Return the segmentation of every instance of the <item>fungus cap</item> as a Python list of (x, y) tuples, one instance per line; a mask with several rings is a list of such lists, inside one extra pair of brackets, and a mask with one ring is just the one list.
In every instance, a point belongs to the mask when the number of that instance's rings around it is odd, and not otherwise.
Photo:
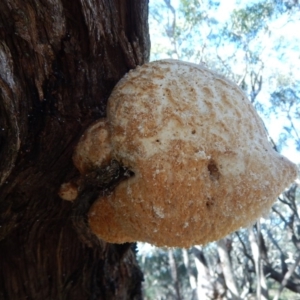
[(98, 122), (89, 129), (79, 143), (74, 156), (74, 163), (83, 174), (92, 166), (104, 166), (109, 159), (115, 159), (134, 172), (134, 176), (120, 183), (110, 195), (99, 198), (89, 210), (89, 223), (92, 230), (99, 238), (112, 243), (120, 243), (140, 241), (147, 242), (160, 246), (171, 246), (188, 247), (195, 244), (202, 244), (216, 240), (243, 226), (248, 226), (264, 213), (268, 211), (280, 192), (296, 178), (297, 170), (295, 165), (273, 150), (269, 142), (262, 122), (246, 96), (237, 85), (203, 66), (174, 60), (163, 60), (146, 64), (131, 71), (123, 77), (114, 89), (109, 99), (107, 109), (107, 119)]

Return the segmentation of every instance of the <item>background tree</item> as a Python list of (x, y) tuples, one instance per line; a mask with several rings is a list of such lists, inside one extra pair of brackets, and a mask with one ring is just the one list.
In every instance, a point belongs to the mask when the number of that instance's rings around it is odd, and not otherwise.
[[(300, 7), (298, 1), (270, 1), (262, 0), (250, 2), (238, 1), (230, 10), (231, 1), (189, 1), (153, 0), (150, 4), (150, 16), (149, 20), (152, 44), (151, 59), (158, 59), (170, 57), (205, 64), (235, 81), (248, 95), (250, 100), (264, 120), (267, 128), (272, 136), (274, 147), (279, 151), (294, 148), (294, 155), (299, 151), (300, 105), (298, 76), (300, 67), (299, 54), (300, 36), (296, 34), (300, 19)], [(170, 251), (140, 248), (139, 260), (145, 275), (145, 288), (147, 299), (175, 299), (178, 285), (183, 299), (298, 299), (300, 292), (300, 227), (299, 210), (300, 198), (299, 183), (295, 183), (280, 196), (267, 219), (262, 218), (255, 226), (238, 231), (219, 241), (205, 246), (195, 246), (188, 250), (180, 249), (173, 249), (176, 262), (177, 274), (176, 281), (172, 276), (174, 264), (170, 258)], [(284, 35), (284, 30), (295, 34)], [(229, 11), (226, 19), (224, 10)], [(159, 270), (164, 270), (162, 278)], [(154, 288), (159, 292), (155, 295)]]
[(0, 2), (0, 280), (0, 299), (141, 299), (140, 287), (142, 276), (135, 259), (134, 248), (130, 245), (112, 245), (98, 240), (90, 233), (86, 223), (86, 213), (98, 194), (107, 192), (113, 185), (110, 179), (116, 177), (118, 170), (113, 174), (95, 173), (94, 184), (86, 182), (89, 186), (74, 203), (61, 200), (57, 194), (61, 183), (78, 176), (71, 159), (74, 147), (83, 131), (94, 121), (104, 116), (107, 99), (114, 85), (127, 71), (148, 60), (149, 53), (148, 16), (148, 0), (137, 1), (79, 0), (70, 1), (58, 0), (5, 0)]

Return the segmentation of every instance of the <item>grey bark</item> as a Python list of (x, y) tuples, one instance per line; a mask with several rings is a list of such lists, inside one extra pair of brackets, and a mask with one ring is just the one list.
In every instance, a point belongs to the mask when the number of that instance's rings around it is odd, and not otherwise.
[[(259, 238), (255, 235), (253, 227), (249, 227), (248, 231), (249, 233), (249, 238), (252, 254), (255, 264), (255, 270), (257, 281), (257, 299), (260, 300), (265, 300), (269, 299), (268, 292), (268, 288), (266, 283), (266, 279), (263, 270), (263, 264), (261, 256), (261, 248), (262, 248), (259, 242)], [(260, 229), (259, 225), (258, 227)], [(259, 224), (259, 220), (258, 223)]]
[(220, 258), (222, 270), (223, 271), (224, 277), (229, 294), (230, 299), (239, 300), (240, 298), (239, 293), (233, 272), (228, 249), (227, 244), (227, 239), (225, 238), (223, 239), (222, 239), (217, 242), (218, 252)]
[(176, 298), (174, 299), (180, 300), (182, 299), (181, 295), (178, 275), (177, 266), (174, 256), (173, 250), (171, 249), (168, 250), (169, 265), (171, 273), (172, 280), (173, 286), (174, 284)]

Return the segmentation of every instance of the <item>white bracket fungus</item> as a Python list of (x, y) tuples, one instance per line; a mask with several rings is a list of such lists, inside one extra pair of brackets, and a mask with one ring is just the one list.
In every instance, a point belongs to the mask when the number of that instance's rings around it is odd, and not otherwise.
[(269, 209), (282, 190), (296, 178), (296, 166), (273, 150), (269, 143), (261, 120), (241, 89), (235, 84), (202, 66), (174, 60), (163, 60), (146, 64), (131, 71), (116, 85), (109, 99), (107, 109), (107, 119), (97, 122), (87, 130), (77, 146), (74, 156), (74, 163), (83, 175), (93, 168), (105, 166), (112, 159), (134, 172), (134, 176), (120, 183), (111, 195), (99, 198), (89, 210), (89, 223), (92, 230), (99, 238), (112, 243), (121, 243), (139, 241), (147, 242), (160, 246), (173, 246), (186, 247), (196, 244), (202, 244), (218, 239), (242, 226), (247, 226)]

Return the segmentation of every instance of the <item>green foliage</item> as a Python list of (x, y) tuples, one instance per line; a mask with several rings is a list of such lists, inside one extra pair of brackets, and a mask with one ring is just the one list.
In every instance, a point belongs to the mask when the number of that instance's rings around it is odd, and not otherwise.
[(203, 21), (205, 20), (207, 16), (205, 12), (202, 8), (199, 1), (195, 0), (190, 0), (192, 1), (186, 0), (182, 0), (181, 3), (181, 7), (180, 11), (184, 17), (186, 29), (194, 27), (198, 25)]
[[(147, 270), (144, 274), (144, 295), (145, 299), (158, 299), (162, 300), (167, 299), (175, 299), (176, 297), (175, 289), (171, 274), (168, 255), (168, 249), (157, 248), (149, 246), (149, 250), (145, 253), (139, 253), (138, 258), (139, 263), (143, 270)], [(187, 275), (187, 271), (183, 263), (181, 249), (174, 249), (173, 254), (175, 258), (178, 276), (180, 284), (180, 290), (184, 291), (186, 299), (190, 299), (191, 293), (189, 289), (189, 284)]]
[(233, 10), (232, 15), (231, 13), (232, 32), (234, 32), (235, 36), (240, 36), (245, 35), (249, 38), (255, 37), (259, 30), (268, 30), (268, 22), (273, 13), (275, 9), (273, 0), (270, 2), (265, 2), (255, 3), (251, 5), (246, 6), (246, 8)]

